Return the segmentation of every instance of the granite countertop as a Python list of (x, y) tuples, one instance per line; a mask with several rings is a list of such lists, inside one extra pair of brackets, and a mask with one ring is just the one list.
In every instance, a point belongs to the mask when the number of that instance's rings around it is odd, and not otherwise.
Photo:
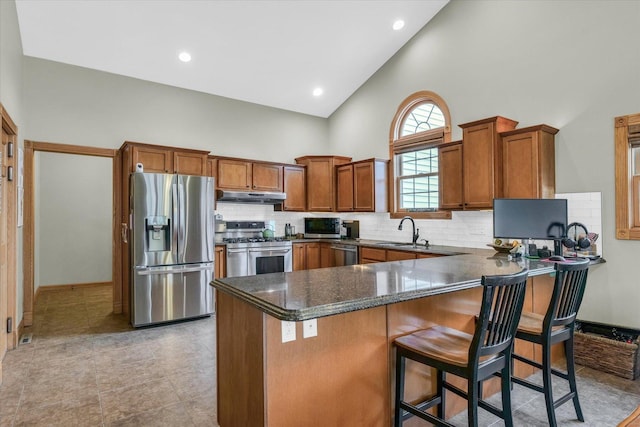
[[(410, 243), (405, 243), (364, 239), (314, 239), (309, 238), (305, 239), (289, 239), (293, 243), (304, 243), (323, 242), (335, 244), (362, 246), (377, 248), (382, 249), (387, 249), (420, 253), (429, 253), (445, 255), (476, 254), (493, 253), (493, 251), (487, 252), (487, 249), (470, 248), (439, 245), (431, 245), (427, 246), (418, 244), (414, 246)], [(226, 246), (225, 242), (215, 242), (215, 246)]]
[[(482, 275), (510, 274), (518, 272), (523, 268), (528, 268), (530, 276), (540, 275), (553, 272), (553, 263), (520, 258), (516, 261), (509, 261), (506, 255), (496, 254), (492, 251), (478, 249), (468, 254), (421, 259), (357, 265), (240, 277), (215, 279), (211, 284), (220, 291), (226, 292), (251, 304), (266, 313), (280, 320), (299, 321), (364, 309), (479, 286)], [(465, 248), (454, 248), (460, 252)]]

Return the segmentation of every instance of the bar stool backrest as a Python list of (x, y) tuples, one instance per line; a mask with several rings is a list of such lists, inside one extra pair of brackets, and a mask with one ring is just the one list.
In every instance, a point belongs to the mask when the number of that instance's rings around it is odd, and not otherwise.
[(556, 263), (555, 268), (555, 279), (553, 292), (549, 307), (543, 322), (543, 333), (550, 333), (552, 328), (562, 326), (573, 325), (582, 301), (586, 285), (589, 266), (589, 259), (580, 259), (579, 261), (568, 263)]
[(510, 275), (488, 276), (483, 276), (482, 280), (483, 290), (483, 297), (480, 311), (473, 340), (469, 350), (469, 362), (479, 363), (481, 357), (501, 354), (510, 348), (521, 316), (524, 300), (528, 270), (525, 269), (518, 273)]

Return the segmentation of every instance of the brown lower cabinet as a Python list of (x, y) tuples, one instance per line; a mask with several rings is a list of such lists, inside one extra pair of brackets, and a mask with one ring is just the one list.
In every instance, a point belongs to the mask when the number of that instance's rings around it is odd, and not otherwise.
[(332, 267), (334, 266), (334, 258), (330, 242), (298, 242), (293, 244), (293, 271)]
[[(307, 425), (392, 426), (393, 373), (393, 341), (397, 336), (437, 323), (473, 334), (474, 316), (480, 309), (482, 289), (477, 287), (345, 313), (317, 318), (318, 336), (310, 339), (302, 339), (302, 322), (296, 322), (297, 340), (283, 343), (281, 321), (264, 313), (250, 304), (224, 292), (220, 292), (217, 316), (218, 340), (217, 419), (220, 426), (275, 426), (282, 427)], [(411, 401), (419, 401), (429, 395), (436, 383), (433, 368), (416, 365), (409, 370), (405, 385), (405, 397)], [(553, 277), (546, 275), (529, 278), (524, 309), (544, 314), (553, 284)], [(446, 409), (447, 418), (466, 410), (466, 401), (450, 393)], [(541, 356), (532, 343), (516, 340), (515, 346), (518, 353), (541, 361)], [(493, 378), (484, 383), (484, 394), (489, 397), (499, 389), (499, 378)], [(533, 373), (533, 369), (516, 361), (514, 367), (516, 376), (527, 377)], [(564, 357), (560, 346), (551, 359), (560, 362)], [(454, 379), (455, 385), (463, 387), (462, 379)], [(242, 327), (243, 334), (238, 333), (238, 326)]]

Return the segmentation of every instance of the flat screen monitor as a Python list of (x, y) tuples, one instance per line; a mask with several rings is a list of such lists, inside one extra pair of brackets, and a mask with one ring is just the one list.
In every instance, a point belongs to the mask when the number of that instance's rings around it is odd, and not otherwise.
[(501, 238), (552, 240), (557, 240), (566, 236), (567, 220), (567, 199), (494, 199), (493, 210), (493, 216), (494, 238)]

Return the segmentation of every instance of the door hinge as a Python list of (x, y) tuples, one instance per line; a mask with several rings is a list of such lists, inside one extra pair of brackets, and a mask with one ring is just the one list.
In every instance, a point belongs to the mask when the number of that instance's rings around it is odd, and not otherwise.
[(7, 318), (7, 333), (11, 333), (12, 331), (12, 317), (8, 317), (10, 318)]

